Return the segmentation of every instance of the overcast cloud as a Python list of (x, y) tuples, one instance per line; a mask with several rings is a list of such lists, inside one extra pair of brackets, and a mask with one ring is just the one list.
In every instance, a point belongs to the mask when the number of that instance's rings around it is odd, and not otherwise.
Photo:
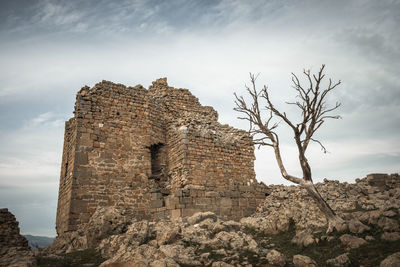
[[(315, 180), (320, 181), (324, 178), (352, 181), (373, 172), (393, 173), (400, 170), (400, 73), (400, 1), (273, 1), (252, 0), (188, 1), (181, 0), (163, 1), (148, 0), (100, 1), (2, 0), (0, 6), (0, 207), (7, 207), (16, 215), (23, 233), (55, 235), (55, 219), (63, 137), (64, 123), (72, 114), (76, 92), (84, 85), (92, 86), (103, 79), (130, 85), (142, 84), (146, 87), (159, 77), (167, 77), (170, 86), (189, 88), (203, 105), (212, 105), (219, 113), (221, 122), (245, 129), (247, 124), (236, 119), (237, 114), (233, 111), (233, 91), (243, 95), (249, 72), (260, 73), (258, 85), (268, 84), (273, 99), (279, 107), (287, 109), (291, 116), (295, 116), (284, 102), (293, 98), (293, 90), (290, 86), (290, 72), (301, 73), (304, 68), (317, 72), (321, 64), (326, 64), (326, 74), (336, 80), (342, 80), (342, 84), (332, 95), (330, 100), (343, 102), (338, 112), (343, 116), (342, 120), (328, 122), (319, 134), (330, 153), (324, 155), (318, 146), (313, 146), (309, 153)], [(256, 151), (256, 173), (258, 179), (267, 183), (283, 183), (271, 151), (265, 148)], [(290, 137), (282, 126), (280, 130), (284, 140), (283, 153), (288, 170), (299, 175), (296, 152)]]

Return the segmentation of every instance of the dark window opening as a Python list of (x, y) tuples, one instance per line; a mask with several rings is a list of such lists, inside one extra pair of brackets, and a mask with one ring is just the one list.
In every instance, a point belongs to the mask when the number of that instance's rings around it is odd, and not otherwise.
[(151, 162), (151, 176), (152, 178), (156, 178), (158, 180), (163, 180), (164, 177), (165, 179), (166, 165), (167, 160), (166, 153), (166, 147), (161, 143), (157, 143), (159, 144), (154, 144), (150, 146)]
[(66, 178), (68, 174), (68, 161), (65, 165), (65, 170), (64, 177)]

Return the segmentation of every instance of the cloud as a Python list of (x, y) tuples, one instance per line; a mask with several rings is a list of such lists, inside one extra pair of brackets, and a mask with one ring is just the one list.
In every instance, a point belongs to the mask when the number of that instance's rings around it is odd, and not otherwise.
[[(294, 116), (293, 111), (284, 102), (294, 98), (289, 76), (292, 71), (300, 75), (304, 67), (316, 72), (323, 62), (327, 65), (327, 76), (342, 80), (342, 85), (331, 94), (330, 102), (340, 101), (343, 105), (338, 111), (343, 120), (327, 122), (318, 135), (331, 153), (323, 155), (317, 145), (309, 152), (316, 181), (324, 177), (351, 180), (375, 171), (394, 172), (399, 169), (399, 115), (400, 97), (398, 67), (399, 57), (399, 3), (391, 1), (264, 1), (260, 0), (250, 1), (221, 0), (217, 1), (160, 1), (156, 0), (144, 1), (57, 1), (39, 0), (35, 1), (1, 1), (0, 6), (0, 70), (0, 191), (15, 190), (16, 195), (6, 193), (0, 202), (9, 205), (20, 201), (18, 216), (23, 216), (24, 231), (41, 232), (36, 226), (40, 224), (24, 206), (29, 204), (30, 200), (38, 198), (39, 188), (45, 188), (49, 195), (47, 200), (41, 199), (41, 203), (52, 200), (53, 206), (46, 205), (42, 212), (54, 216), (63, 138), (63, 122), (72, 116), (76, 92), (84, 85), (91, 86), (104, 79), (129, 85), (142, 84), (147, 87), (156, 78), (167, 76), (170, 86), (189, 88), (203, 105), (212, 105), (219, 113), (221, 122), (245, 129), (249, 125), (236, 119), (237, 114), (233, 111), (233, 92), (244, 94), (244, 84), (248, 82), (248, 72), (260, 73), (257, 85), (267, 84), (271, 91), (271, 97), (278, 107), (287, 111), (290, 116)], [(267, 183), (283, 183), (272, 152), (268, 149), (256, 150), (256, 175)], [(300, 174), (297, 162), (296, 150), (289, 132), (281, 125), (280, 131), (284, 145), (282, 149), (288, 169), (295, 174)]]

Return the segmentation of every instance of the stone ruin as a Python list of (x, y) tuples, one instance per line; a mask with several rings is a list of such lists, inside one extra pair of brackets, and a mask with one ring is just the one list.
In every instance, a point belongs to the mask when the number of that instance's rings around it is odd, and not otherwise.
[(14, 215), (5, 208), (1, 208), (0, 211), (0, 266), (31, 266), (32, 262), (34, 262), (33, 253), (28, 246), (28, 242), (25, 237), (20, 234), (19, 224)]
[(251, 215), (265, 198), (267, 189), (265, 185), (256, 181), (254, 169), (254, 148), (251, 137), (246, 131), (240, 130), (218, 123), (218, 114), (212, 107), (204, 106), (186, 89), (178, 89), (168, 86), (166, 78), (155, 80), (148, 90), (140, 85), (129, 87), (107, 81), (100, 82), (92, 88), (84, 87), (77, 93), (74, 116), (66, 122), (59, 190), (56, 224), (57, 234), (79, 229), (87, 223), (98, 207), (116, 206), (123, 209), (127, 215), (137, 219), (159, 220), (171, 217), (186, 217), (200, 211), (211, 211), (224, 218), (237, 220), (245, 216)]

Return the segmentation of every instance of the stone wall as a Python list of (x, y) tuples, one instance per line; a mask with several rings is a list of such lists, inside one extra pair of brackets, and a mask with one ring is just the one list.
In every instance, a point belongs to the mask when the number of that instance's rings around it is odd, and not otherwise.
[(177, 89), (168, 86), (166, 79), (159, 79), (153, 83), (148, 90), (140, 86), (130, 87), (105, 81), (97, 84), (92, 88), (84, 87), (77, 94), (74, 116), (66, 124), (56, 226), (58, 234), (75, 230), (83, 226), (98, 207), (105, 206), (116, 206), (125, 209), (127, 213), (139, 219), (147, 218), (158, 219), (174, 216), (186, 216), (198, 211), (211, 210), (224, 217), (238, 219), (255, 211), (256, 205), (264, 199), (266, 187), (256, 182), (254, 171), (254, 150), (251, 138), (248, 133), (217, 122), (218, 114), (212, 107), (205, 107), (186, 89)]

